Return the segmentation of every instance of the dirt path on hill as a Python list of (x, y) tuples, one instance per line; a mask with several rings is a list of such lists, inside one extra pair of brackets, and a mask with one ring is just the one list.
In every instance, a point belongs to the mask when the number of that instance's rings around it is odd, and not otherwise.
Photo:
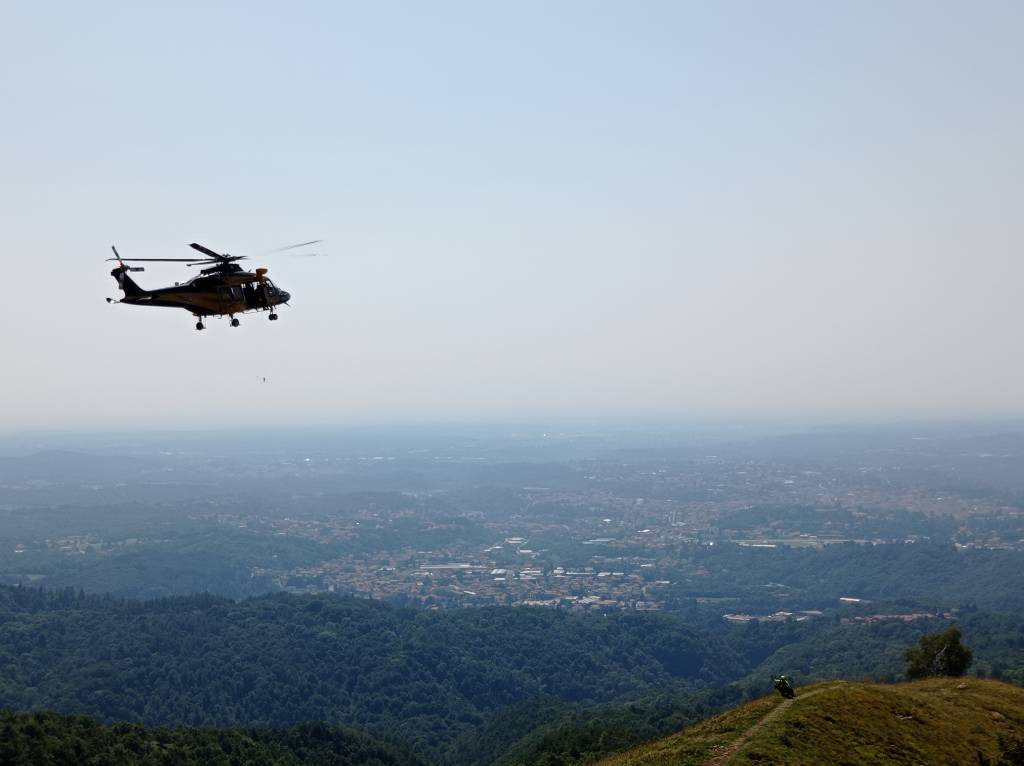
[(826, 687), (814, 690), (793, 699), (786, 699), (770, 711), (733, 742), (717, 752), (704, 762), (703, 766), (725, 766), (737, 753), (759, 730), (779, 717), (788, 707), (797, 702), (835, 687)]

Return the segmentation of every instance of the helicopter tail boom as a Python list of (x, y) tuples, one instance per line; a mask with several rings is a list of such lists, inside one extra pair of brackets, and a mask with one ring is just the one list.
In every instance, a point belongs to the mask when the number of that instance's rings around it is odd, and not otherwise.
[[(130, 277), (128, 273), (131, 269), (123, 265), (121, 265), (111, 271), (111, 275), (116, 279), (120, 288), (124, 293), (126, 298), (137, 297), (144, 295), (147, 292), (142, 288)], [(137, 271), (142, 269), (133, 269)]]

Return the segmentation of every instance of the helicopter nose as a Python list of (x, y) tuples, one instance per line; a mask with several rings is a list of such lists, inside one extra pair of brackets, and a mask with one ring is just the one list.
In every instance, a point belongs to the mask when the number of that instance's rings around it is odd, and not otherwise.
[(281, 291), (281, 296), (282, 302), (283, 302), (287, 303), (290, 299), (291, 298), (290, 293), (289, 293), (285, 291)]

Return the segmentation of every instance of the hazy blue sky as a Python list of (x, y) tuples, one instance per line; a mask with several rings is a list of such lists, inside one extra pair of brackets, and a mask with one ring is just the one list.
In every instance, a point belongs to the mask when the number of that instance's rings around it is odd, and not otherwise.
[[(3, 3), (0, 9), (0, 241), (3, 263), (0, 430), (106, 425), (114, 427), (486, 418), (600, 414), (898, 416), (1022, 413), (1024, 94), (1024, 5), (1019, 2), (587, 2), (476, 3)], [(128, 257), (185, 257), (191, 240), (228, 252), (251, 252), (313, 238), (326, 238), (330, 259), (269, 258), (270, 275), (295, 297), (276, 324), (248, 315), (237, 330), (216, 319), (200, 334), (184, 311), (105, 305), (103, 297), (118, 295), (105, 259), (113, 242)], [(168, 263), (148, 268), (138, 281), (154, 288), (189, 276)]]

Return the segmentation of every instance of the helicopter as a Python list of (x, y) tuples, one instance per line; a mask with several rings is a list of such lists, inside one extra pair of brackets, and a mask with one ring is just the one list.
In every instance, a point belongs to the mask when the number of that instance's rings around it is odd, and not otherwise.
[[(288, 305), (291, 294), (277, 287), (266, 275), (269, 270), (263, 266), (250, 273), (235, 263), (248, 257), (218, 253), (198, 243), (191, 243), (189, 247), (203, 254), (204, 258), (122, 258), (114, 245), (111, 249), (115, 257), (106, 260), (118, 262), (118, 266), (110, 272), (125, 295), (120, 299), (106, 298), (107, 302), (143, 306), (156, 306), (182, 308), (192, 313), (197, 319), (195, 330), (200, 331), (206, 328), (204, 318), (210, 316), (229, 316), (232, 328), (241, 325), (236, 315), (254, 311), (268, 311), (271, 322), (278, 319), (276, 308), (280, 304)], [(130, 272), (142, 272), (146, 268), (126, 265), (135, 262), (182, 262), (190, 266), (203, 266), (198, 275), (185, 283), (153, 290), (144, 290), (130, 276)], [(319, 243), (321, 239), (280, 248), (276, 252), (296, 249)], [(317, 253), (296, 253), (304, 255), (317, 255)]]

